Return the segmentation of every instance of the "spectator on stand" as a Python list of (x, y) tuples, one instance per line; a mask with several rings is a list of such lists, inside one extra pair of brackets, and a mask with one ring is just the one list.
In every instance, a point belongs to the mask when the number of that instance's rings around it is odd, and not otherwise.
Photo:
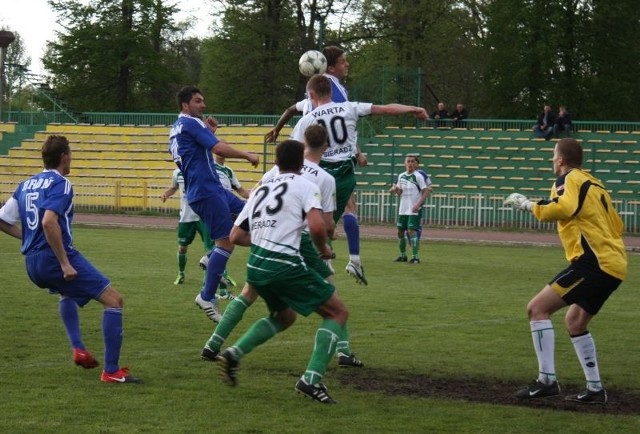
[(564, 133), (567, 137), (571, 137), (572, 123), (572, 116), (570, 112), (568, 112), (565, 106), (559, 106), (559, 112), (558, 117), (555, 126), (556, 134), (560, 135)]
[(463, 126), (463, 121), (468, 118), (468, 112), (465, 107), (462, 103), (458, 103), (456, 106), (456, 110), (451, 114), (451, 118), (453, 122), (454, 127), (458, 128)]
[(542, 111), (539, 115), (536, 123), (533, 127), (533, 132), (535, 137), (544, 138), (549, 141), (554, 134), (557, 116), (555, 112), (553, 112), (551, 107), (549, 104), (545, 104)]
[(433, 112), (432, 117), (436, 122), (436, 127), (448, 126), (447, 121), (443, 122), (444, 119), (450, 119), (449, 113), (446, 109), (445, 103), (439, 102), (437, 106), (437, 110)]

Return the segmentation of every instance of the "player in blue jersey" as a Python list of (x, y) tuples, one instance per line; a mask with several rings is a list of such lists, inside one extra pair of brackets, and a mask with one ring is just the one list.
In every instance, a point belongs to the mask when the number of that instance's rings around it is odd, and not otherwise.
[(174, 161), (183, 173), (188, 203), (205, 224), (216, 246), (209, 256), (205, 284), (195, 299), (196, 303), (213, 321), (218, 322), (221, 317), (217, 309), (215, 294), (234, 246), (229, 240), (229, 234), (233, 225), (231, 213), (238, 214), (242, 209), (244, 202), (223, 187), (216, 171), (212, 152), (230, 158), (238, 158), (247, 159), (255, 168), (259, 163), (259, 157), (255, 154), (237, 150), (215, 136), (217, 122), (210, 117), (203, 121), (203, 113), (206, 106), (201, 91), (193, 86), (185, 86), (177, 94), (178, 104), (181, 110), (178, 118), (171, 128), (169, 150)]
[(74, 193), (71, 183), (65, 176), (70, 173), (71, 161), (71, 151), (68, 140), (62, 136), (51, 135), (42, 146), (42, 157), (45, 169), (20, 184), (12, 196), (0, 210), (0, 230), (22, 240), (21, 251), (24, 255), (28, 276), (37, 287), (49, 289), (50, 293), (61, 295), (61, 315), (74, 350), (74, 361), (85, 368), (95, 367), (98, 363), (78, 363), (75, 350), (86, 351), (82, 342), (77, 307), (86, 305), (90, 300), (95, 299), (104, 305), (102, 325), (104, 340), (104, 367), (100, 380), (107, 383), (140, 383), (140, 379), (132, 376), (127, 368), (120, 368), (119, 361), (123, 332), (123, 300), (119, 292), (112, 287), (110, 281), (74, 248), (71, 227), (74, 214), (73, 201)]

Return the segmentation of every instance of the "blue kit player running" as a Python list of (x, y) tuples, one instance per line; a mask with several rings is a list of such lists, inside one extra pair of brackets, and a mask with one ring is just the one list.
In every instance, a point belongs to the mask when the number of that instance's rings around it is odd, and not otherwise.
[(204, 223), (208, 230), (211, 238), (215, 243), (215, 247), (209, 256), (205, 284), (195, 299), (196, 303), (212, 321), (218, 322), (221, 316), (217, 309), (215, 294), (234, 246), (229, 240), (229, 234), (233, 225), (231, 214), (237, 214), (242, 210), (244, 202), (222, 186), (216, 171), (213, 153), (229, 158), (238, 158), (247, 159), (255, 168), (259, 163), (259, 157), (255, 154), (237, 150), (215, 136), (217, 122), (212, 118), (202, 119), (205, 106), (203, 94), (196, 87), (186, 86), (178, 92), (177, 99), (181, 111), (171, 130), (169, 148), (172, 158), (183, 173), (188, 203)]
[[(129, 369), (119, 367), (119, 358), (123, 337), (123, 298), (111, 285), (110, 281), (74, 248), (71, 229), (74, 213), (73, 203), (74, 193), (71, 183), (65, 176), (70, 173), (71, 161), (71, 152), (68, 140), (64, 136), (48, 136), (42, 148), (42, 156), (45, 170), (20, 184), (13, 195), (0, 210), (0, 230), (22, 240), (21, 250), (24, 255), (28, 275), (32, 282), (41, 288), (48, 288), (50, 292), (61, 296), (60, 312), (70, 340), (74, 348), (89, 355), (83, 359), (77, 356), (78, 351), (74, 352), (74, 362), (86, 368), (96, 367), (97, 363), (82, 344), (77, 307), (86, 305), (90, 300), (95, 299), (104, 305), (102, 325), (104, 341), (104, 367), (100, 380), (107, 383), (140, 383), (140, 379), (130, 375)], [(15, 225), (20, 222), (21, 229)]]

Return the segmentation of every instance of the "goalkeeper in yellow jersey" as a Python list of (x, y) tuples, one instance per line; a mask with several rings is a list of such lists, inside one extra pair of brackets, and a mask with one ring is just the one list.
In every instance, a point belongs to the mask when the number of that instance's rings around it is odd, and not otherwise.
[(557, 179), (552, 187), (550, 199), (535, 203), (518, 193), (513, 193), (505, 201), (505, 205), (531, 212), (540, 221), (557, 221), (558, 233), (570, 265), (555, 276), (528, 304), (527, 308), (532, 336), (539, 367), (539, 376), (533, 383), (517, 392), (517, 398), (530, 399), (561, 394), (556, 375), (554, 353), (554, 331), (550, 316), (565, 306), (569, 306), (565, 318), (565, 324), (586, 378), (587, 389), (577, 394), (565, 396), (567, 400), (591, 404), (606, 404), (607, 395), (600, 378), (594, 341), (587, 328), (590, 321), (599, 311), (607, 299), (618, 287), (627, 274), (627, 259), (622, 237), (623, 224), (604, 185), (600, 181), (581, 169), (583, 158), (583, 149), (579, 142), (571, 138), (563, 138), (556, 143), (553, 154), (553, 168)]

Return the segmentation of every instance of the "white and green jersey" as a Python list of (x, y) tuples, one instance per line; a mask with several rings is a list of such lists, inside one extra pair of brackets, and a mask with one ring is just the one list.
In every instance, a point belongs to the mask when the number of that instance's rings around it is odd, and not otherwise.
[(428, 187), (424, 178), (417, 170), (410, 173), (405, 171), (398, 176), (397, 186), (402, 189), (402, 194), (398, 214), (401, 215), (417, 215), (418, 213), (412, 211), (413, 206), (420, 198), (422, 191)]
[(186, 196), (184, 178), (182, 172), (178, 169), (174, 169), (172, 176), (172, 188), (178, 188), (180, 192), (180, 204), (179, 223), (186, 223), (198, 221), (200, 220), (198, 215), (191, 209), (188, 203)]
[(237, 190), (241, 188), (241, 185), (233, 170), (228, 166), (215, 163), (215, 168), (218, 175), (220, 181), (222, 185), (226, 190), (231, 191)]
[[(318, 186), (321, 196), (321, 201), (322, 211), (326, 213), (335, 211), (336, 207), (336, 184), (334, 178), (317, 164), (309, 160), (305, 159), (301, 175)], [(275, 176), (279, 175), (279, 171), (278, 166), (275, 166), (265, 173), (261, 179), (261, 183)]]
[(316, 124), (324, 125), (327, 130), (329, 139), (329, 146), (323, 155), (322, 162), (339, 162), (348, 161), (356, 156), (357, 146), (357, 133), (356, 126), (358, 119), (371, 114), (372, 104), (368, 103), (348, 102), (337, 103), (330, 102), (314, 109), (300, 119), (294, 128), (290, 138), (304, 143), (304, 132), (309, 125)]
[[(263, 256), (278, 258), (290, 256), (295, 257), (294, 262), (299, 264), (302, 259), (299, 250), (302, 231), (306, 226), (306, 215), (312, 208), (321, 209), (321, 200), (319, 187), (297, 174), (286, 173), (266, 180), (252, 192), (244, 208), (236, 220), (235, 225), (243, 227), (251, 233), (251, 253), (249, 265), (266, 260)], [(252, 258), (259, 251), (261, 258)], [(248, 227), (242, 225), (248, 220)]]

